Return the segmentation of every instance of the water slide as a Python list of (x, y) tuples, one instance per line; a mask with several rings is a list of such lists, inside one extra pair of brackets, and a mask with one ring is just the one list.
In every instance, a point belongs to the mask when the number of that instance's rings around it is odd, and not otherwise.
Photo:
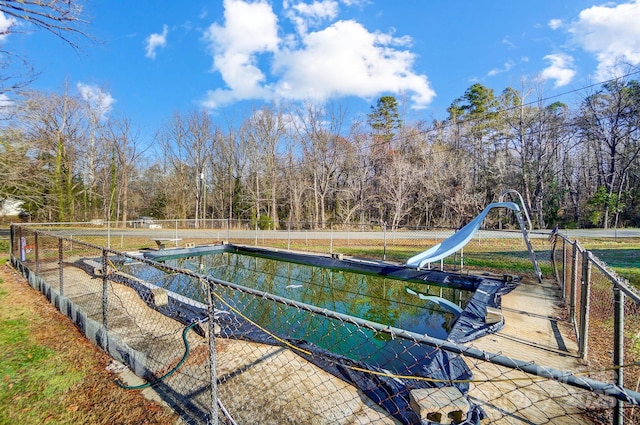
[(442, 259), (460, 250), (469, 243), (480, 228), (485, 218), (492, 208), (505, 208), (513, 210), (516, 214), (531, 257), (539, 280), (541, 282), (541, 274), (532, 248), (530, 244), (518, 204), (511, 202), (496, 202), (488, 205), (482, 212), (466, 225), (451, 236), (429, 249), (410, 258), (405, 262), (408, 267), (423, 268), (427, 265)]

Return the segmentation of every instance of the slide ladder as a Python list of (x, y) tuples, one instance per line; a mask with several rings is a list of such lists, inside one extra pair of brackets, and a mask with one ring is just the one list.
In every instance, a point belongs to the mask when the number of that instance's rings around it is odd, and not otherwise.
[(515, 202), (496, 202), (488, 205), (482, 212), (466, 225), (451, 236), (431, 248), (412, 257), (405, 262), (408, 267), (424, 268), (426, 265), (442, 259), (460, 250), (467, 244), (468, 244), (480, 228), (485, 218), (492, 208), (506, 208), (512, 210), (516, 215), (520, 227), (539, 282), (542, 282), (542, 275), (529, 239), (525, 223), (522, 216), (520, 208)]

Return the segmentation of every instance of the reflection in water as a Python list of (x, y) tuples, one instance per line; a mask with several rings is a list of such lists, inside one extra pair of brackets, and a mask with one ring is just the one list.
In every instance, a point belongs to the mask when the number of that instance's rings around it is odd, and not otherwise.
[[(339, 270), (304, 265), (252, 256), (222, 252), (200, 256), (167, 260), (167, 265), (191, 270), (223, 280), (330, 310), (445, 340), (460, 312), (473, 294), (468, 291), (402, 281)], [(326, 349), (355, 359), (374, 363), (386, 368), (402, 371), (408, 369), (407, 358), (425, 358), (424, 348), (396, 340), (391, 344), (389, 334), (378, 333), (243, 293), (225, 288), (215, 288), (218, 294), (253, 321), (273, 332), (292, 339), (304, 339)], [(169, 274), (144, 264), (129, 264), (127, 272), (135, 276), (198, 301), (204, 301), (198, 282), (180, 274)], [(227, 310), (221, 304), (220, 309)]]

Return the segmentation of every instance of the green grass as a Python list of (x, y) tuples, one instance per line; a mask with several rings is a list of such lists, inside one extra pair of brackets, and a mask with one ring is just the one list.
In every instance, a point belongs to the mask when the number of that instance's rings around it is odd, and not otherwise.
[(2, 265), (6, 263), (9, 259), (9, 240), (7, 239), (0, 239), (0, 265)]
[(630, 284), (640, 289), (640, 241), (636, 238), (629, 238), (625, 239), (591, 239), (580, 241), (584, 248), (589, 250), (612, 269), (621, 277), (629, 280)]
[(27, 311), (12, 307), (7, 308), (6, 301), (7, 293), (0, 280), (0, 347), (0, 424), (28, 424), (45, 422), (50, 412), (56, 412), (59, 419), (63, 419), (62, 423), (71, 423), (71, 417), (64, 421), (66, 406), (62, 404), (60, 395), (84, 378), (84, 373), (75, 369), (75, 366), (68, 361), (63, 361), (57, 352), (37, 342), (33, 336), (34, 318), (30, 318)]

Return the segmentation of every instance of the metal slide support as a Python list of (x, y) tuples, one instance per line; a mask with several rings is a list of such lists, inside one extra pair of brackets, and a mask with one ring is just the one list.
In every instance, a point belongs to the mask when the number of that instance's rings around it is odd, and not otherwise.
[(529, 231), (533, 230), (532, 224), (524, 200), (521, 195), (517, 190), (513, 189), (508, 189), (504, 191), (503, 191), (499, 197), (499, 202), (503, 202), (504, 198), (505, 195), (510, 194), (516, 194), (520, 200), (520, 204), (525, 215), (529, 226)]
[[(532, 246), (528, 237), (527, 229), (524, 222), (520, 212), (515, 212), (526, 244), (533, 264), (539, 283), (542, 283), (542, 274), (536, 259)], [(505, 195), (510, 194), (516, 194), (520, 201), (521, 209), (524, 213), (526, 217), (529, 228), (529, 232), (533, 230), (532, 224), (527, 209), (526, 205), (523, 198), (519, 192), (514, 189), (508, 189), (503, 191), (499, 197), (499, 202), (503, 202)]]
[(518, 211), (516, 211), (516, 216), (522, 232), (524, 241), (525, 241), (531, 259), (534, 267), (537, 278), (539, 283), (542, 283), (542, 274), (537, 261), (534, 250), (528, 237), (528, 233), (521, 213)]

